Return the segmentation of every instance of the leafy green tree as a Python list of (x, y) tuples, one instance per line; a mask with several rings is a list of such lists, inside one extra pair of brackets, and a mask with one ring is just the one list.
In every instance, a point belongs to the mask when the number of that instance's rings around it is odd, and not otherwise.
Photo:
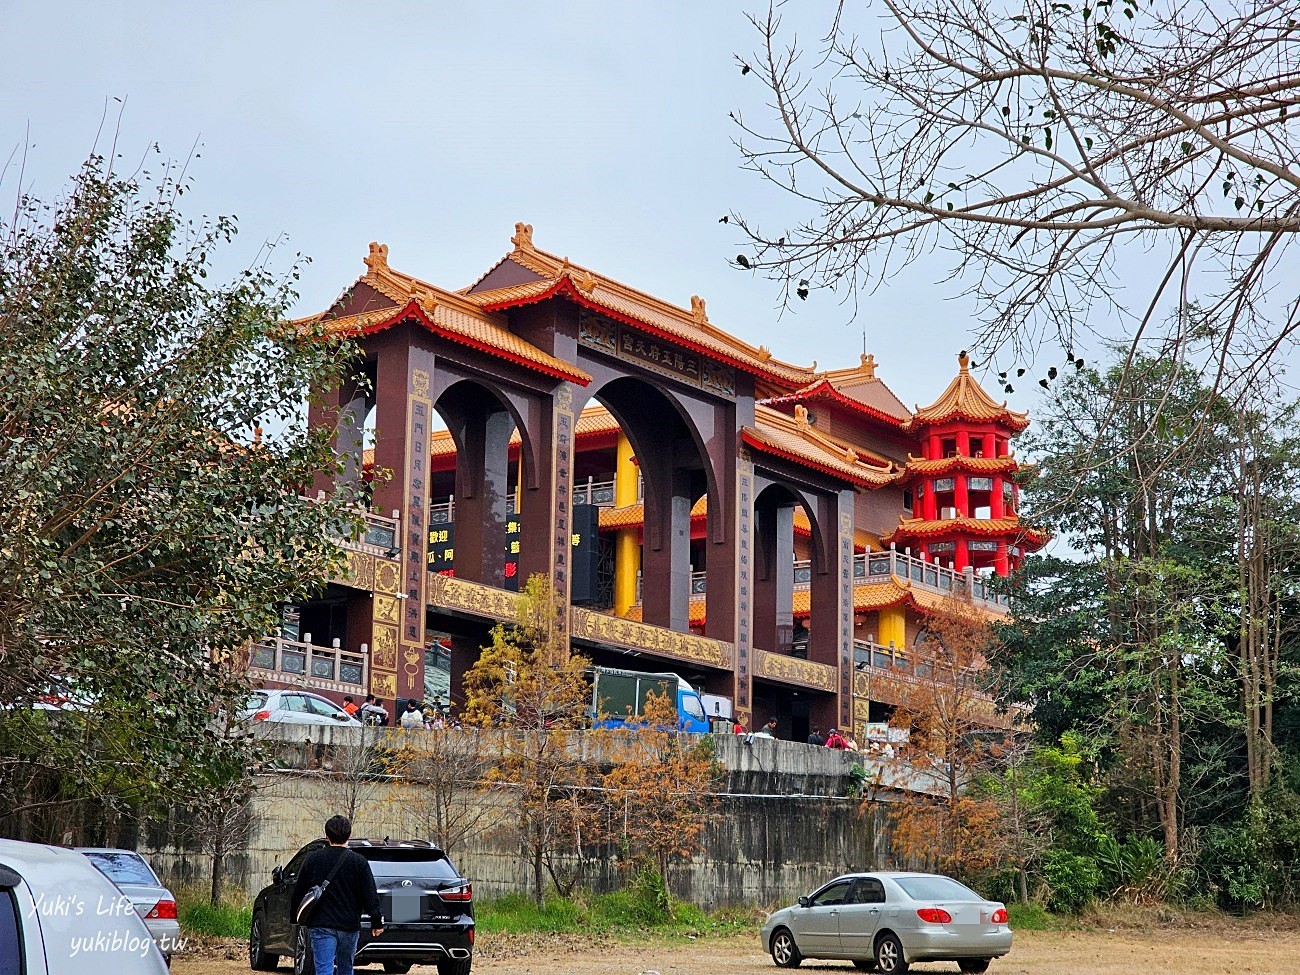
[[(187, 221), (180, 208), (187, 182), (167, 166), (159, 178), (120, 176), (103, 157), (91, 157), (56, 201), (19, 196), (13, 217), (0, 223), (0, 556), (0, 736), (0, 805), (12, 818), (97, 796), (108, 802), (186, 799), (243, 773), (247, 740), (222, 734), (212, 716), (241, 699), (248, 642), (276, 629), (278, 605), (316, 590), (342, 565), (336, 537), (355, 529), (344, 493), (317, 503), (298, 497), (302, 486), (335, 463), (326, 432), (307, 431), (302, 402), (348, 366), (350, 351), (345, 343), (284, 324), (298, 270), (277, 277), (261, 259), (224, 285), (208, 282), (212, 261), (236, 234), (234, 217)], [(51, 696), (57, 710), (32, 710), (42, 696)]]

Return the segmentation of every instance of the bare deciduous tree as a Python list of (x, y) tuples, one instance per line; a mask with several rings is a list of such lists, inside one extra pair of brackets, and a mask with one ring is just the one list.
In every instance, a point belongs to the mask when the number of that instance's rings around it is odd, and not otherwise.
[[(773, 230), (734, 214), (754, 247), (735, 261), (782, 281), (786, 301), (826, 286), (849, 295), (877, 285), (920, 254), (939, 248), (952, 252), (952, 276), (980, 308), (979, 345), (1012, 368), (1030, 366), (1043, 338), (1055, 338), (1071, 361), (1084, 331), (1104, 320), (1131, 341), (1160, 330), (1178, 346), (1190, 335), (1212, 337), (1202, 362), (1220, 391), (1243, 390), (1291, 339), (1300, 320), (1295, 293), (1272, 294), (1300, 226), (1300, 167), (1296, 156), (1300, 74), (1300, 23), (1293, 2), (1258, 0), (1238, 4), (1136, 0), (1066, 3), (1049, 0), (884, 0), (878, 5), (840, 4), (813, 46), (785, 28), (775, 5), (754, 22), (762, 38), (759, 52), (740, 64), (765, 84), (775, 119), (756, 122), (737, 114), (744, 164), (792, 194), (801, 213), (794, 224)], [(1016, 375), (1000, 374), (1009, 391)]]

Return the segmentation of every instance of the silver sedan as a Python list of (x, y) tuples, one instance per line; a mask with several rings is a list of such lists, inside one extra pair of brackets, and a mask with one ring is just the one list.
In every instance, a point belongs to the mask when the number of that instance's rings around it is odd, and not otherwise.
[(763, 943), (778, 966), (794, 968), (805, 958), (850, 960), (862, 971), (878, 970), (883, 975), (903, 975), (914, 961), (956, 961), (963, 973), (985, 973), (991, 959), (1007, 954), (1013, 941), (1004, 904), (986, 900), (954, 879), (934, 874), (903, 872), (856, 873), (838, 877), (810, 895), (800, 897), (798, 903), (770, 914), (762, 930)]

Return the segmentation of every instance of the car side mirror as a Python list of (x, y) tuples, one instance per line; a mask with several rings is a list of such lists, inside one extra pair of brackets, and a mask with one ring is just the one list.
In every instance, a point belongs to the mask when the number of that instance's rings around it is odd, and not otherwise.
[(282, 867), (277, 865), (272, 870), (271, 874), (273, 882), (277, 884), (281, 883), (283, 879), (283, 871)]
[(806, 895), (802, 895), (798, 897), (798, 902), (801, 907), (808, 907), (810, 904), (810, 898)]

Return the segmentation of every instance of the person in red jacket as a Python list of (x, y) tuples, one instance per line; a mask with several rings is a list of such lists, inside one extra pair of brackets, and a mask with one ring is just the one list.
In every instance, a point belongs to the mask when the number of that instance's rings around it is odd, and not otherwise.
[(835, 728), (831, 728), (826, 739), (826, 747), (836, 749), (843, 750), (848, 747), (847, 742), (843, 736)]

